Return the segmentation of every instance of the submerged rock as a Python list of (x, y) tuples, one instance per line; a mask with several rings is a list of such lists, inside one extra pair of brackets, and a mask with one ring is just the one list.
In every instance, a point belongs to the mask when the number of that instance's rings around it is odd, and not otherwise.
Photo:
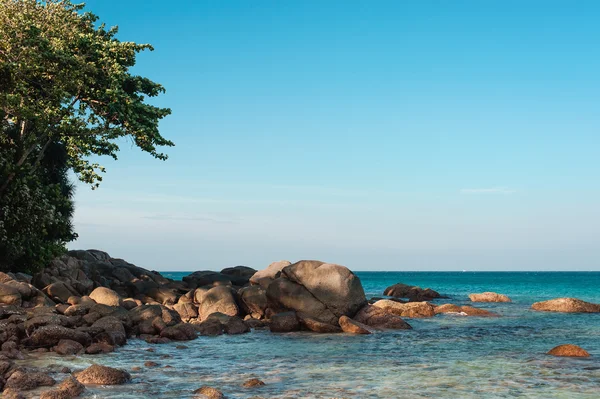
[(247, 388), (251, 388), (263, 386), (266, 384), (264, 382), (257, 378), (253, 378), (244, 382), (243, 387)]
[(370, 305), (366, 305), (355, 315), (354, 320), (373, 328), (382, 329), (411, 329), (412, 327), (398, 315), (389, 312), (384, 309)]
[(390, 300), (385, 299), (377, 301), (372, 305), (375, 307), (380, 308), (388, 312), (402, 317), (417, 318), (433, 317), (435, 314), (435, 306), (427, 302), (417, 302), (401, 303)]
[(69, 399), (79, 397), (85, 390), (84, 384), (82, 384), (73, 377), (69, 376), (64, 380), (61, 383), (55, 390), (48, 391), (41, 393), (40, 399)]
[(279, 332), (281, 333), (297, 331), (300, 329), (300, 323), (297, 317), (295, 312), (282, 312), (284, 313), (279, 313), (272, 316), (270, 322), (269, 327), (271, 332)]
[(547, 354), (550, 355), (560, 357), (590, 357), (590, 355), (587, 351), (580, 347), (575, 345), (569, 344), (564, 344), (566, 345), (561, 345), (554, 348), (550, 350)]
[(558, 298), (556, 299), (534, 303), (531, 309), (538, 311), (558, 312), (573, 313), (600, 313), (600, 304), (595, 304), (587, 302), (574, 298)]
[(88, 385), (119, 385), (128, 382), (131, 378), (130, 374), (124, 370), (115, 368), (94, 364), (76, 375), (76, 378), (80, 383)]
[(221, 391), (215, 388), (214, 388), (207, 386), (202, 386), (192, 393), (196, 394), (195, 398), (202, 399), (206, 398), (207, 399), (224, 399), (225, 397)]
[(497, 317), (499, 315), (484, 309), (477, 308), (470, 306), (460, 306), (452, 304), (444, 304), (435, 307), (434, 310), (435, 314), (453, 313), (460, 314), (467, 316), (493, 317)]
[(482, 293), (470, 294), (469, 297), (472, 302), (512, 302), (510, 298), (506, 295), (500, 294), (493, 292), (484, 292)]

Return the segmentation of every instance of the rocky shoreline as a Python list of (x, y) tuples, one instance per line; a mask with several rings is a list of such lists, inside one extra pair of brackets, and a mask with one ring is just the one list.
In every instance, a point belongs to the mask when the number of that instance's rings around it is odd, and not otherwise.
[[(438, 305), (429, 301), (443, 299), (442, 295), (432, 290), (400, 284), (393, 285), (385, 290), (386, 297), (367, 299), (360, 281), (356, 275), (343, 266), (316, 261), (276, 262), (260, 272), (242, 265), (220, 271), (198, 271), (179, 281), (168, 280), (158, 273), (141, 268), (100, 251), (71, 251), (34, 276), (0, 273), (0, 388), (6, 398), (26, 397), (28, 391), (40, 387), (50, 387), (41, 398), (68, 398), (80, 396), (88, 384), (121, 384), (129, 381), (128, 372), (96, 365), (82, 371), (71, 373), (59, 384), (44, 371), (16, 364), (13, 360), (22, 360), (34, 354), (52, 351), (60, 355), (99, 354), (111, 352), (131, 339), (141, 339), (152, 345), (194, 339), (199, 335), (243, 334), (255, 329), (268, 329), (275, 334), (305, 330), (320, 333), (371, 334), (378, 331), (412, 329), (404, 318), (424, 318), (450, 312), (466, 316), (493, 317), (500, 316), (484, 309), (447, 303)], [(600, 306), (569, 297), (533, 304), (532, 311), (600, 312)], [(510, 302), (510, 298), (496, 293), (471, 294), (471, 302)], [(549, 354), (561, 356), (590, 356), (582, 348), (563, 346), (552, 349)], [(215, 388), (201, 387), (195, 394), (199, 397), (218, 398), (220, 394)]]

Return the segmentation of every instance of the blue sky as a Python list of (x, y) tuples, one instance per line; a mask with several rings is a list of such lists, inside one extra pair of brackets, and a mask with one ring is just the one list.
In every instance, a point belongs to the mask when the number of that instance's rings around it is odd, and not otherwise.
[(119, 39), (153, 44), (156, 50), (140, 55), (134, 71), (162, 83), (168, 92), (154, 102), (171, 107), (174, 113), (161, 123), (161, 132), (176, 143), (167, 162), (157, 161), (123, 141), (119, 162), (104, 161), (107, 173), (100, 190), (78, 189), (76, 223), (80, 238), (71, 248), (98, 248), (142, 266), (160, 270), (218, 269), (240, 263), (261, 268), (276, 260), (318, 259), (343, 264), (355, 270), (600, 270), (600, 137), (600, 26), (598, 1), (207, 1), (91, 0), (86, 3), (106, 24), (120, 26)]

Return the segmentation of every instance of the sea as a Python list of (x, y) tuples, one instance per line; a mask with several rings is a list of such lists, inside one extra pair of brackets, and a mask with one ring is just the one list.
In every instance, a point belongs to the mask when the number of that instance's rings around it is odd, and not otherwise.
[[(468, 293), (491, 291), (511, 296), (513, 303), (479, 303), (473, 305), (498, 313), (499, 318), (481, 318), (447, 314), (425, 319), (407, 319), (413, 330), (389, 331), (366, 335), (297, 333), (273, 334), (268, 331), (254, 331), (248, 334), (233, 336), (203, 337), (184, 343), (185, 349), (176, 349), (181, 343), (151, 345), (139, 340), (130, 340), (127, 345), (110, 354), (98, 356), (63, 357), (45, 354), (33, 363), (62, 365), (75, 369), (86, 367), (94, 362), (130, 370), (133, 383), (115, 387), (93, 387), (88, 389), (89, 398), (194, 398), (193, 390), (205, 385), (221, 389), (227, 398), (328, 398), (416, 399), (421, 398), (475, 399), (484, 398), (563, 398), (600, 399), (600, 314), (570, 314), (537, 312), (530, 309), (532, 303), (559, 297), (573, 297), (600, 304), (600, 272), (357, 272), (368, 297), (381, 296), (385, 288), (399, 282), (436, 290), (449, 298), (436, 300), (432, 303), (470, 304)], [(557, 358), (546, 354), (552, 347), (567, 343), (579, 345), (592, 354), (591, 358)], [(257, 388), (243, 388), (242, 383), (251, 378), (260, 378), (267, 385)], [(181, 279), (187, 272), (164, 272), (165, 277)], [(160, 367), (143, 367), (146, 361), (158, 362)]]

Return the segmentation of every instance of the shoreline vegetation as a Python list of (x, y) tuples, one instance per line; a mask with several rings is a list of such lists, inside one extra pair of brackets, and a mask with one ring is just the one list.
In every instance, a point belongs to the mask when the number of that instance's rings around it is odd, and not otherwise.
[[(74, 398), (85, 392), (85, 386), (124, 384), (131, 380), (130, 370), (120, 370), (102, 365), (102, 355), (117, 350), (131, 339), (143, 340), (149, 344), (168, 344), (183, 348), (179, 342), (193, 340), (201, 336), (249, 334), (252, 330), (265, 329), (277, 334), (302, 331), (332, 334), (384, 334), (390, 330), (411, 330), (410, 319), (434, 317), (446, 313), (468, 317), (503, 317), (480, 307), (491, 302), (511, 303), (510, 297), (491, 292), (470, 294), (470, 299), (476, 306), (432, 302), (446, 302), (446, 298), (436, 291), (399, 283), (388, 287), (381, 297), (366, 298), (360, 278), (343, 266), (316, 261), (276, 262), (259, 271), (241, 265), (220, 271), (197, 271), (178, 281), (167, 279), (158, 273), (141, 268), (97, 250), (72, 251), (54, 260), (44, 269), (32, 276), (21, 273), (0, 273), (0, 384), (5, 398), (21, 398), (32, 390), (48, 386), (41, 398)], [(48, 371), (26, 366), (26, 359), (50, 352), (69, 357), (80, 354), (98, 355), (98, 363), (84, 370), (63, 370), (67, 376), (60, 382), (51, 377)], [(600, 313), (600, 305), (571, 298), (559, 298), (532, 304), (531, 311), (539, 312)], [(547, 350), (551, 356), (590, 357), (585, 349), (567, 343)], [(190, 393), (199, 398), (224, 398), (218, 387), (203, 386)], [(245, 387), (258, 387), (264, 384), (259, 378), (241, 383)]]

